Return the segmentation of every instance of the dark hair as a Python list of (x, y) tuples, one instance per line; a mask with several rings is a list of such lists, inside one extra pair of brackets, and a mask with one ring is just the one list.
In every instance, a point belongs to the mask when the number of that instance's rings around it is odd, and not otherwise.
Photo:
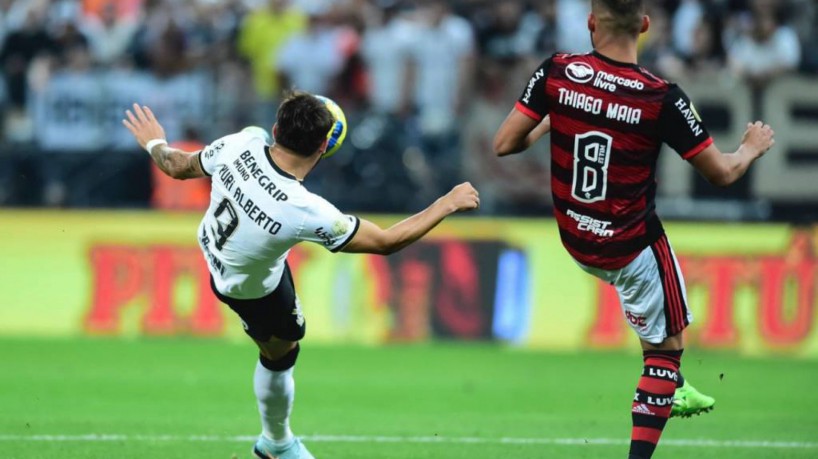
[(327, 135), (334, 124), (334, 118), (324, 103), (313, 95), (303, 92), (291, 92), (286, 95), (277, 112), (277, 128), (275, 139), (277, 143), (299, 155), (307, 157), (313, 155), (327, 138)]
[[(642, 21), (642, 17), (645, 12), (645, 0), (593, 0), (592, 7), (594, 12), (602, 23), (614, 33), (634, 35), (638, 35), (641, 29)], [(604, 12), (608, 13), (611, 16), (600, 14)]]

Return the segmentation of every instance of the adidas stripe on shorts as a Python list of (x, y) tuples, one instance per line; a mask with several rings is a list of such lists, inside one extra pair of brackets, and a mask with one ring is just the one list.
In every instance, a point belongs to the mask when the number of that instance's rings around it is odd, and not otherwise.
[(687, 307), (687, 296), (683, 277), (674, 253), (664, 233), (658, 240), (646, 248), (629, 264), (619, 270), (605, 270), (586, 266), (578, 263), (583, 270), (613, 285), (617, 290), (623, 312), (628, 323), (644, 341), (654, 344), (660, 344), (665, 338), (679, 333), (694, 319)]

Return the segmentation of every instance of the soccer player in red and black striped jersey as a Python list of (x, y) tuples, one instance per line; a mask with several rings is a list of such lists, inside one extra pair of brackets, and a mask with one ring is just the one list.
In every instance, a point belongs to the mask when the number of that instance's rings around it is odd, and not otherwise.
[(535, 71), (517, 103), (495, 136), (495, 151), (499, 156), (522, 152), (547, 133), (551, 134), (552, 190), (555, 214), (564, 246), (583, 270), (616, 286), (625, 317), (640, 338), (644, 352), (644, 368), (632, 406), (633, 428), (629, 458), (651, 458), (670, 413), (685, 416), (711, 410), (715, 401), (692, 388), (678, 372), (684, 345), (682, 332), (691, 321), (682, 274), (655, 210), (656, 163), (663, 142), (673, 148), (711, 183), (726, 187), (742, 177), (751, 164), (774, 144), (772, 128), (759, 122), (749, 124), (742, 143), (735, 153), (723, 154), (715, 145), (689, 98), (679, 87), (657, 77), (636, 64), (638, 35), (647, 31), (651, 22), (645, 14), (645, 0), (593, 0), (588, 22), (595, 51), (586, 55), (554, 54)]

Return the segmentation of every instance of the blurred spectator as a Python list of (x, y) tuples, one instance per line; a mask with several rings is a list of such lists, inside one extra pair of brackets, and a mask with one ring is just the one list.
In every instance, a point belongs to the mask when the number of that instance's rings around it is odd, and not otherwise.
[(779, 75), (795, 70), (799, 66), (801, 55), (801, 50), (797, 35), (792, 28), (781, 23), (779, 17), (779, 3), (771, 0), (754, 0), (752, 12), (737, 39), (728, 47), (728, 55), (730, 67), (738, 76), (747, 79), (749, 83), (758, 88), (765, 86), (771, 79)]
[(89, 45), (89, 41), (87, 37), (77, 26), (73, 21), (64, 21), (57, 25), (52, 33), (55, 48), (54, 53), (59, 61), (57, 65), (63, 65), (67, 59), (67, 54), (76, 47), (80, 46), (87, 49)]
[(724, 67), (724, 53), (718, 32), (718, 28), (716, 22), (705, 20), (700, 23), (696, 29), (692, 52), (687, 61), (687, 64), (684, 70), (687, 75), (696, 75), (702, 77), (708, 77), (716, 74), (722, 71)]
[(366, 24), (371, 23), (375, 8), (370, 4), (369, 0), (346, 0), (339, 2), (335, 2), (330, 9), (330, 22), (338, 29), (338, 40), (336, 45), (341, 54), (343, 64), (341, 69), (333, 80), (330, 88), (326, 94), (333, 98), (340, 104), (348, 109), (357, 111), (367, 106), (368, 93), (368, 80), (366, 64), (363, 55), (363, 36), (366, 30)]
[(672, 29), (673, 35), (673, 43), (677, 52), (678, 52), (684, 57), (690, 57), (694, 51), (694, 42), (696, 38), (696, 33), (704, 15), (704, 8), (700, 0), (682, 0), (673, 17), (673, 25)]
[(15, 2), (12, 0), (0, 0), (0, 43), (2, 43), (6, 35), (11, 27), (11, 22), (10, 15)]
[(100, 124), (98, 109), (103, 98), (101, 82), (93, 68), (90, 52), (86, 43), (78, 41), (65, 51), (64, 65), (60, 67), (42, 83), (36, 86), (37, 91), (32, 94), (35, 122), (38, 127), (37, 141), (43, 148), (61, 151), (76, 151), (93, 150), (102, 146), (104, 132)]
[(478, 39), (482, 54), (487, 57), (499, 59), (518, 59), (532, 54), (535, 50), (538, 36), (543, 24), (529, 20), (524, 20), (524, 4), (519, 0), (509, 0), (494, 3), (488, 15), (489, 20), (478, 33)]
[(557, 14), (557, 51), (561, 52), (576, 53), (583, 53), (592, 51), (592, 45), (589, 32), (587, 28), (587, 18), (591, 9), (590, 0), (557, 0), (556, 8)]
[(148, 49), (148, 54), (153, 72), (160, 77), (169, 77), (187, 70), (188, 66), (186, 52), (186, 39), (185, 34), (176, 19), (169, 19), (161, 30), (150, 42)]
[(464, 123), (464, 143), (463, 166), (465, 174), (480, 192), (482, 211), (492, 214), (507, 215), (546, 216), (551, 201), (548, 146), (546, 142), (540, 142), (524, 153), (506, 158), (498, 158), (493, 152), (492, 144), (495, 131), (508, 114), (508, 102), (519, 95), (510, 93), (508, 82), (509, 74), (524, 78), (528, 69), (514, 72), (503, 62), (491, 59), (482, 59), (478, 68), (478, 91)]
[(0, 49), (0, 66), (4, 75), (6, 105), (8, 109), (4, 111), (2, 130), (8, 140), (20, 143), (29, 141), (33, 135), (34, 129), (31, 119), (25, 109), (28, 98), (28, 77), (33, 66), (38, 60), (42, 61), (48, 55), (54, 52), (55, 45), (45, 28), (45, 9), (31, 7), (25, 11), (25, 19), (20, 28), (12, 31), (6, 36)]
[(171, 3), (157, 2), (149, 5), (146, 11), (146, 16), (131, 45), (136, 64), (141, 68), (147, 69), (159, 77), (164, 78), (171, 77), (184, 71), (189, 68), (185, 31), (181, 26), (183, 15), (179, 14), (179, 10)]
[(416, 73), (415, 102), (419, 110), (421, 130), (424, 134), (432, 135), (448, 133), (454, 126), (455, 118), (465, 107), (471, 86), (471, 79), (474, 66), (475, 46), (473, 31), (467, 20), (452, 13), (447, 3), (442, 0), (428, 0), (415, 17), (417, 29), (411, 44), (411, 53)]
[(649, 31), (640, 37), (640, 47), (639, 64), (651, 69), (661, 76), (675, 80), (683, 76), (684, 70), (684, 63), (677, 54), (672, 41), (671, 29), (667, 12), (653, 4), (648, 11), (651, 21)]
[(65, 51), (65, 65), (52, 75), (44, 94), (35, 95), (36, 102), (35, 119), (38, 130), (37, 139), (42, 146), (53, 151), (70, 155), (59, 160), (44, 163), (43, 176), (45, 183), (44, 199), (47, 206), (62, 206), (70, 203), (70, 191), (66, 185), (69, 176), (88, 161), (84, 156), (73, 157), (70, 153), (77, 151), (90, 151), (102, 147), (104, 131), (100, 125), (97, 111), (102, 95), (100, 83), (93, 70), (91, 56), (87, 43), (77, 42)]
[(264, 101), (270, 101), (277, 97), (279, 90), (278, 71), (278, 57), (282, 45), (306, 27), (306, 19), (302, 12), (291, 6), (289, 0), (267, 0), (266, 5), (249, 13), (242, 24), (238, 39), (239, 52), (251, 63), (257, 95)]
[(361, 49), (362, 54), (369, 71), (369, 101), (372, 108), (379, 113), (390, 114), (403, 114), (407, 112), (411, 95), (410, 81), (408, 77), (409, 55), (412, 41), (416, 35), (416, 26), (401, 15), (396, 2), (387, 3), (380, 14), (375, 16), (364, 34)]
[(319, 94), (327, 94), (327, 90), (331, 87), (332, 81), (340, 72), (345, 62), (345, 55), (340, 45), (343, 31), (332, 22), (328, 7), (322, 3), (314, 2), (306, 12), (308, 16), (308, 24), (306, 30), (295, 34), (281, 47), (278, 63), (282, 83), (285, 88), (293, 87), (297, 89)]
[(818, 53), (814, 51), (818, 46), (818, 4), (813, 0), (795, 0), (793, 10), (797, 12), (795, 16), (795, 23), (802, 45), (802, 66), (805, 71), (809, 72), (818, 73)]
[(472, 28), (468, 21), (452, 12), (447, 2), (443, 0), (425, 0), (414, 17), (418, 28), (417, 33), (412, 41), (411, 52), (416, 81), (414, 98), (418, 113), (418, 123), (420, 147), (427, 163), (416, 169), (429, 183), (423, 188), (431, 195), (438, 195), (456, 183), (462, 175), (458, 169), (459, 139), (456, 122), (457, 116), (463, 113), (471, 95), (475, 53), (475, 42)]
[(26, 103), (27, 85), (26, 79), (29, 66), (35, 58), (54, 51), (56, 45), (46, 31), (44, 22), (45, 14), (42, 10), (32, 9), (27, 12), (25, 22), (21, 28), (10, 33), (6, 38), (0, 51), (0, 65), (5, 76), (8, 98), (13, 109), (22, 109)]
[(100, 6), (99, 15), (93, 14), (87, 16), (82, 26), (83, 31), (90, 41), (92, 55), (97, 63), (103, 65), (111, 65), (122, 59), (137, 30), (138, 24), (135, 19), (117, 11), (117, 3), (110, 1)]
[(186, 27), (186, 33), (190, 57), (195, 62), (208, 67), (217, 66), (229, 59), (233, 59), (237, 54), (234, 40), (240, 26), (241, 14), (239, 5), (234, 2), (227, 1), (213, 2), (196, 2), (192, 7), (189, 21)]
[(550, 56), (558, 50), (557, 4), (557, 0), (542, 0), (535, 3), (534, 10), (525, 14), (523, 29), (533, 28), (537, 30), (533, 45), (536, 54), (543, 59)]

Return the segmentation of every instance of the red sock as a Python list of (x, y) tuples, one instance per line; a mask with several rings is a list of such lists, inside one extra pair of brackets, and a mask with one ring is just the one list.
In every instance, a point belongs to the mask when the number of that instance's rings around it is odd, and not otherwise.
[(682, 351), (645, 351), (643, 373), (640, 379), (632, 407), (632, 414), (633, 426), (630, 450), (630, 459), (648, 459), (652, 456), (671, 411), (673, 398), (679, 376), (679, 370)]

